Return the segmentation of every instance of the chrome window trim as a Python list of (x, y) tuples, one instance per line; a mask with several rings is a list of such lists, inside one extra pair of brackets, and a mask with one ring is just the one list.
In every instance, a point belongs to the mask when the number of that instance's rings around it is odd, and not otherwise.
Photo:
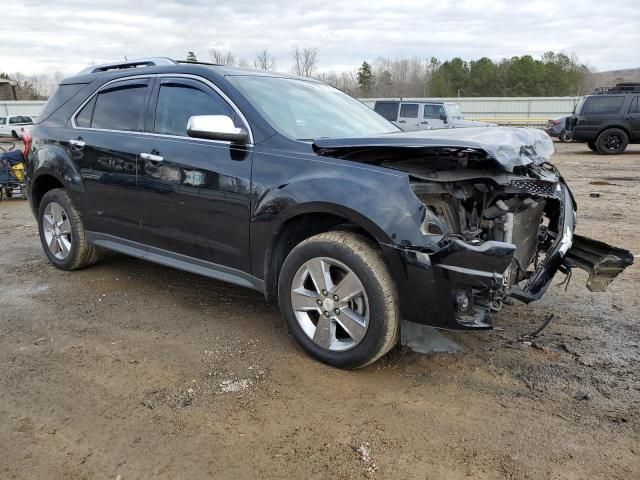
[(232, 108), (242, 121), (249, 135), (249, 142), (242, 146), (254, 146), (254, 141), (253, 134), (249, 123), (244, 115), (231, 99), (218, 87), (214, 83), (203, 77), (191, 74), (169, 73), (165, 74), (138, 75), (119, 78), (110, 81), (104, 84), (87, 98), (74, 112), (71, 117), (71, 125), (74, 130), (78, 130), (99, 131), (117, 133), (138, 134), (144, 136), (154, 136), (197, 141), (230, 145), (232, 141), (222, 140), (199, 139), (187, 136), (180, 136), (141, 131), (103, 129), (86, 127), (79, 127), (76, 123), (76, 117), (85, 106), (88, 103), (104, 89), (111, 84), (123, 81), (150, 78), (183, 78), (192, 79), (200, 82), (212, 89)]

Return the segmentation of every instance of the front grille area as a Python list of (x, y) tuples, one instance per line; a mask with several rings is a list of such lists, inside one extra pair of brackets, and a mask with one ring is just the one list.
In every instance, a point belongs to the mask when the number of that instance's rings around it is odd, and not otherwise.
[[(538, 234), (543, 213), (544, 207), (544, 202), (539, 202), (537, 206), (528, 209), (514, 215), (513, 226), (512, 241), (516, 246), (515, 257), (524, 271), (528, 269), (527, 268), (533, 260), (537, 248)], [(518, 268), (514, 266), (514, 273), (519, 282), (523, 274)]]
[(556, 189), (556, 182), (551, 182), (534, 179), (529, 180), (511, 180), (510, 185), (511, 189), (516, 190), (522, 193), (526, 193), (534, 195), (547, 196), (554, 196)]

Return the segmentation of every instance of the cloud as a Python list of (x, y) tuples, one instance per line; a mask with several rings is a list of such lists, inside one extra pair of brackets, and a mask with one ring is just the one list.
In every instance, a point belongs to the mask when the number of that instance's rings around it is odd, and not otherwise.
[(372, 60), (379, 56), (447, 59), (456, 56), (471, 59), (487, 56), (493, 59), (526, 54), (537, 56), (549, 50), (576, 53), (582, 61), (603, 70), (636, 67), (640, 61), (634, 46), (640, 44), (640, 10), (636, 0), (617, 0), (614, 8), (605, 2), (570, 0), (559, 1), (443, 0), (366, 1), (222, 0), (213, 1), (125, 0), (3, 0), (3, 32), (0, 48), (0, 71), (35, 73), (61, 71), (70, 74), (90, 64), (128, 57), (168, 56), (183, 59), (188, 51), (194, 51), (200, 60), (208, 60), (207, 50), (214, 48), (233, 51), (234, 55), (252, 60), (258, 51), (268, 48), (276, 58), (279, 69), (288, 70), (291, 65), (290, 52), (293, 45), (318, 47), (319, 67), (323, 70), (338, 68), (355, 68), (364, 60)]

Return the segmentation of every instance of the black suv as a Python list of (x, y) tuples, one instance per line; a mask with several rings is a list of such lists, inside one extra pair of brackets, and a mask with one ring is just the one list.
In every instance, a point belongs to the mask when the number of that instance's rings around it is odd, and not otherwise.
[(566, 124), (566, 131), (575, 141), (586, 142), (591, 150), (604, 154), (618, 154), (623, 153), (629, 143), (640, 143), (640, 84), (626, 83), (620, 83), (609, 89), (601, 89), (595, 94), (582, 97), (576, 106), (572, 116), (567, 117)]
[(104, 248), (262, 291), (269, 302), (277, 303), (295, 339), (313, 356), (336, 367), (355, 368), (376, 361), (398, 342), (401, 319), (445, 328), (482, 329), (491, 327), (490, 312), (498, 310), (508, 296), (528, 303), (542, 296), (557, 270), (567, 273), (574, 265), (588, 270), (591, 290), (601, 290), (634, 259), (628, 252), (574, 235), (576, 205), (560, 174), (547, 160), (554, 150), (549, 137), (542, 131), (496, 127), (403, 132), (363, 104), (332, 87), (312, 79), (159, 58), (93, 67), (61, 83), (26, 142), (28, 193), (46, 255), (59, 269), (74, 270), (96, 263), (100, 249)]

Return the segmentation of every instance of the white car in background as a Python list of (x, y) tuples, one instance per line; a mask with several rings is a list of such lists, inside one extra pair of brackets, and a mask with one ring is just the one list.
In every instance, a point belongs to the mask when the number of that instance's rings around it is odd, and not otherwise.
[(21, 115), (0, 116), (0, 136), (10, 136), (14, 138), (22, 138), (24, 132), (28, 132), (31, 128), (34, 122), (31, 116)]
[(454, 103), (439, 101), (396, 101), (383, 100), (375, 102), (374, 110), (379, 114), (404, 131), (419, 130), (488, 126), (497, 126), (496, 124), (465, 119), (458, 105)]

